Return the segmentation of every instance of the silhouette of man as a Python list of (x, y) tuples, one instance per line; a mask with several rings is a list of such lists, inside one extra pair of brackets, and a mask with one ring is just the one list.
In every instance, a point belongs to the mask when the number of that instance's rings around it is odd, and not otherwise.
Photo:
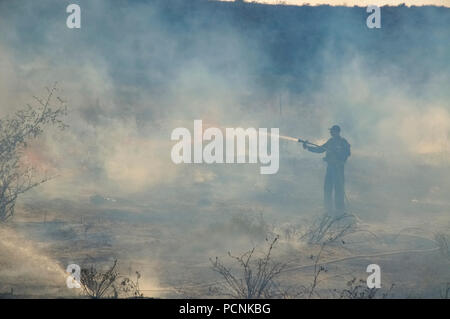
[[(322, 159), (327, 162), (327, 168), (324, 185), (324, 200), (325, 208), (328, 214), (334, 213), (337, 216), (341, 215), (345, 213), (345, 204), (344, 199), (345, 195), (344, 184), (344, 166), (346, 161), (351, 154), (350, 149), (350, 145), (345, 139), (340, 136), (341, 129), (338, 125), (334, 125), (329, 129), (331, 137), (326, 143), (321, 146), (309, 146), (307, 140), (303, 144), (303, 148), (315, 153), (321, 153), (326, 152), (326, 156)], [(335, 209), (333, 211), (332, 194), (334, 188)]]

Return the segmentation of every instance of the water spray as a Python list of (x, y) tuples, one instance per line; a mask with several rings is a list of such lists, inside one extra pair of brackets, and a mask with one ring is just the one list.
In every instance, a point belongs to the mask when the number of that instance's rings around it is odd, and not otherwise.
[[(264, 134), (268, 135), (277, 137), (281, 139), (298, 142), (300, 143), (304, 143), (312, 146), (319, 147), (323, 147), (321, 146), (303, 139), (287, 136), (271, 134), (272, 133), (264, 133)], [(263, 133), (259, 132), (261, 133), (259, 134), (263, 134)]]

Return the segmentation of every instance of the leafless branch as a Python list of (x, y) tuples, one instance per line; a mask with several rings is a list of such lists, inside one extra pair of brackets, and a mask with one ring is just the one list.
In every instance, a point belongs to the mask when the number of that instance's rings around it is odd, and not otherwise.
[(229, 256), (237, 262), (238, 266), (242, 273), (242, 276), (235, 274), (231, 268), (225, 267), (217, 256), (214, 260), (210, 259), (213, 270), (221, 275), (224, 279), (225, 285), (228, 291), (231, 291), (224, 294), (234, 298), (246, 299), (269, 298), (273, 297), (274, 280), (283, 270), (286, 266), (286, 264), (273, 261), (271, 257), (272, 251), (279, 237), (275, 237), (275, 239), (269, 243), (269, 247), (262, 257), (258, 258), (254, 258), (255, 248), (239, 256), (234, 256), (229, 252)]
[(34, 97), (38, 104), (34, 106), (28, 105), (23, 109), (18, 111), (12, 116), (0, 120), (0, 221), (4, 222), (14, 214), (15, 204), (18, 196), (43, 183), (49, 180), (51, 177), (37, 178), (33, 167), (23, 162), (23, 153), (31, 140), (36, 138), (43, 133), (45, 127), (50, 126), (56, 126), (62, 129), (68, 126), (62, 122), (62, 118), (67, 112), (67, 107), (60, 97), (57, 104), (53, 106), (53, 100), (57, 91), (56, 82), (52, 89), (47, 89), (48, 95), (44, 98)]

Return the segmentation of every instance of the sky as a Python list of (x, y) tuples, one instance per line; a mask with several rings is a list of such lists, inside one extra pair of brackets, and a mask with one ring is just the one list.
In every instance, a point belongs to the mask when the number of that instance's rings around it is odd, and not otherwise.
[[(395, 5), (404, 4), (408, 6), (415, 6), (432, 5), (450, 7), (450, 0), (286, 0), (282, 1), (278, 0), (259, 0), (257, 1), (245, 1), (248, 2), (255, 2), (271, 4), (286, 3), (284, 4), (299, 5), (305, 4), (316, 5), (333, 5), (360, 6), (377, 5), (381, 6), (388, 5)], [(233, 0), (221, 0), (224, 1), (235, 1)]]

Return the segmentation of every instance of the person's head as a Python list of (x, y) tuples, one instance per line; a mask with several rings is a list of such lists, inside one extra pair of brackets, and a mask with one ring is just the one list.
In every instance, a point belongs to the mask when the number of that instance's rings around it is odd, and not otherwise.
[(329, 130), (332, 137), (336, 137), (340, 136), (340, 130), (341, 130), (339, 126), (337, 125), (333, 125)]

